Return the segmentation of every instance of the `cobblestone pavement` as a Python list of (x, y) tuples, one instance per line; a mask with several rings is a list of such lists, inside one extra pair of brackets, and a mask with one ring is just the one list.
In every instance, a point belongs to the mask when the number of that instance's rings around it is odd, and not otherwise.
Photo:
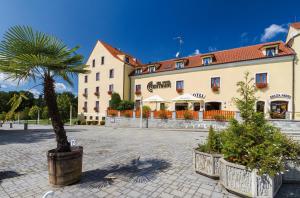
[[(62, 188), (52, 188), (48, 183), (48, 176), (46, 160), (46, 151), (55, 147), (55, 137), (52, 130), (45, 126), (38, 126), (25, 132), (21, 130), (21, 126), (16, 125), (13, 130), (5, 126), (0, 131), (0, 149), (1, 153), (0, 164), (0, 197), (41, 197), (46, 191), (54, 190), (54, 197), (136, 197), (140, 198), (147, 197), (235, 197), (220, 186), (217, 181), (208, 178), (195, 173), (192, 164), (192, 148), (205, 139), (206, 132), (202, 132), (149, 129), (116, 129), (103, 127), (87, 126), (66, 127), (69, 139), (74, 137), (79, 145), (84, 146), (83, 173), (80, 183)], [(279, 193), (281, 197), (297, 197), (300, 193), (300, 186), (284, 186)]]

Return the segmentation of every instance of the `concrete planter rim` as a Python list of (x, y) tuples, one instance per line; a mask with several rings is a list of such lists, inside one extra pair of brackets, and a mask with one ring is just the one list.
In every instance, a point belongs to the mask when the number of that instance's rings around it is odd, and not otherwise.
[(212, 154), (210, 153), (202, 152), (197, 150), (197, 148), (194, 148), (194, 152), (197, 153), (202, 154), (208, 156), (217, 157), (221, 157), (223, 160), (223, 154), (213, 153)]
[(67, 156), (71, 154), (73, 155), (77, 153), (80, 155), (83, 153), (83, 147), (81, 146), (73, 146), (72, 145), (71, 150), (70, 152), (56, 152), (56, 150), (54, 149), (48, 150), (47, 155), (47, 156), (51, 158), (60, 157)]

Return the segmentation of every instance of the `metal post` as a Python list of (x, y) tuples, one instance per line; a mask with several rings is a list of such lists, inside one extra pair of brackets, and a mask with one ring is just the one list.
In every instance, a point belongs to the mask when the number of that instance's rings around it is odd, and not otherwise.
[(72, 105), (70, 105), (70, 127), (72, 124)]
[(140, 104), (140, 128), (143, 128), (142, 124), (143, 126), (143, 101), (142, 103), (143, 97), (141, 97)]
[(40, 109), (38, 107), (38, 126), (40, 123)]

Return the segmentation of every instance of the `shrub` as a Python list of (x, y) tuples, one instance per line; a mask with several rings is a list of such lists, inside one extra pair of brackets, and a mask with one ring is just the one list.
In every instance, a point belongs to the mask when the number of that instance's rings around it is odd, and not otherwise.
[(183, 115), (185, 120), (189, 120), (193, 119), (193, 116), (191, 112), (187, 110), (183, 112), (185, 113)]
[(109, 103), (109, 107), (112, 109), (117, 110), (121, 102), (121, 98), (119, 94), (114, 92), (115, 93), (112, 93), (110, 102)]
[(131, 116), (130, 112), (125, 112), (124, 115), (126, 118), (130, 118)]
[(217, 121), (225, 121), (226, 120), (225, 116), (218, 114), (216, 115), (214, 115), (213, 118), (214, 119)]
[(148, 106), (143, 106), (143, 108), (142, 106), (143, 110), (142, 114), (143, 112), (143, 118), (149, 118), (151, 110), (152, 109)]
[(98, 121), (87, 121), (87, 124), (90, 125), (98, 125)]
[(103, 120), (101, 120), (100, 123), (100, 125), (105, 125), (105, 121)]
[(159, 113), (159, 115), (158, 115), (160, 119), (168, 119), (168, 116), (166, 111), (165, 110), (161, 110)]
[(132, 101), (122, 100), (119, 105), (117, 109), (120, 111), (127, 110), (133, 110), (134, 108), (134, 102)]
[(199, 144), (198, 148), (196, 148), (198, 151), (208, 153), (212, 153), (210, 154), (217, 153), (221, 153), (221, 147), (222, 149), (221, 141), (221, 137), (220, 132), (216, 132), (211, 125), (210, 127), (208, 136), (207, 141), (206, 143), (201, 145)]
[(245, 77), (245, 81), (237, 84), (239, 88), (238, 91), (241, 95), (243, 99), (235, 99), (238, 107), (242, 115), (243, 122), (241, 123), (234, 119), (231, 120), (229, 126), (221, 135), (222, 149), (222, 153), (227, 161), (243, 165), (251, 169), (257, 169), (259, 175), (266, 174), (273, 176), (278, 173), (285, 171), (285, 164), (287, 159), (296, 161), (300, 150), (299, 144), (288, 138), (288, 137), (281, 133), (279, 129), (273, 126), (266, 121), (263, 114), (254, 111), (255, 99), (255, 87), (252, 83), (253, 79), (248, 79), (248, 72)]

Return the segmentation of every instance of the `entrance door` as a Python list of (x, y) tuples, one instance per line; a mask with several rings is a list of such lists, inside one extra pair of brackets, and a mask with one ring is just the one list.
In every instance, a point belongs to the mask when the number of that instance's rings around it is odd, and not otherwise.
[(194, 103), (193, 105), (194, 109), (193, 107), (194, 111), (200, 111), (200, 103), (198, 102)]
[(288, 109), (288, 102), (286, 101), (272, 101), (271, 104), (271, 111), (270, 115), (272, 119), (285, 119), (286, 117), (286, 113)]
[(205, 111), (214, 110), (221, 110), (221, 102), (209, 102), (205, 103)]
[(175, 103), (175, 111), (186, 110), (188, 110), (188, 103)]

